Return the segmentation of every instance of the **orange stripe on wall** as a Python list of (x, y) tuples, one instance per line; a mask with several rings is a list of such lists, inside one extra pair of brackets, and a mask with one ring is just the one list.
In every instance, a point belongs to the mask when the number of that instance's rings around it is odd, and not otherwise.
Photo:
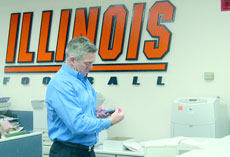
[(166, 64), (113, 64), (109, 65), (94, 65), (92, 70), (91, 68), (92, 73), (94, 70), (95, 72), (98, 71), (147, 71), (166, 70)]
[(62, 66), (27, 66), (29, 67), (22, 66), (17, 66), (11, 67), (7, 66), (9, 67), (5, 67), (5, 72), (8, 73), (14, 73), (21, 72), (25, 73), (24, 72), (28, 73), (33, 72), (54, 72), (58, 71), (61, 67)]
[[(91, 72), (106, 72), (104, 71), (112, 72), (116, 72), (121, 71), (119, 72), (126, 71), (166, 71), (167, 69), (167, 63), (146, 63), (140, 64), (141, 63), (137, 64), (97, 64), (93, 65), (93, 69), (91, 69)], [(61, 67), (61, 65), (56, 66), (56, 65), (54, 66), (6, 66), (5, 69), (5, 73), (22, 73), (39, 72), (54, 72), (58, 71)]]

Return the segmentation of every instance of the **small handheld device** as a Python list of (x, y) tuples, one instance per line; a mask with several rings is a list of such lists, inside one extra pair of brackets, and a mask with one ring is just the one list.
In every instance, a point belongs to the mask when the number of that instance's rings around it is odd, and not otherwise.
[(106, 113), (104, 114), (110, 113), (111, 114), (115, 112), (115, 110), (114, 109), (110, 109), (110, 110), (101, 111), (101, 113)]

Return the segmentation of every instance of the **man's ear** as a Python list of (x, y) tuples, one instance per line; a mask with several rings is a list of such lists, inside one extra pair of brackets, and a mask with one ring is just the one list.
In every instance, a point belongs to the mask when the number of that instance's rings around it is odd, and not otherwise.
[(74, 56), (70, 56), (69, 59), (70, 64), (73, 65), (74, 63), (75, 57)]

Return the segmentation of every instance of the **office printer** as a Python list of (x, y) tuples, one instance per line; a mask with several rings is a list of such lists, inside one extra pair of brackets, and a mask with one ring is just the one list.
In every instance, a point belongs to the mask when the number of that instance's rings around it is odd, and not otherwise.
[(218, 97), (187, 97), (183, 98), (177, 98), (174, 102), (172, 106), (171, 125), (171, 136), (174, 137), (178, 136), (197, 137), (203, 137), (218, 138), (223, 137), (229, 134), (229, 123), (227, 109), (226, 105), (222, 103), (220, 103), (220, 98)]

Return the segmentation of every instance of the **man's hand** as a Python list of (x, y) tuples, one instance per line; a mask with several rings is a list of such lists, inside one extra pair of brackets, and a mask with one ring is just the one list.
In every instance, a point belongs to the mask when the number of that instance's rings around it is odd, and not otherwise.
[(108, 110), (102, 105), (99, 107), (98, 107), (97, 111), (96, 109), (97, 118), (106, 118), (112, 114), (109, 113), (102, 113), (102, 111)]
[(124, 111), (119, 107), (117, 108), (116, 108), (115, 112), (112, 114), (110, 118), (111, 122), (111, 126), (119, 122), (124, 119)]

